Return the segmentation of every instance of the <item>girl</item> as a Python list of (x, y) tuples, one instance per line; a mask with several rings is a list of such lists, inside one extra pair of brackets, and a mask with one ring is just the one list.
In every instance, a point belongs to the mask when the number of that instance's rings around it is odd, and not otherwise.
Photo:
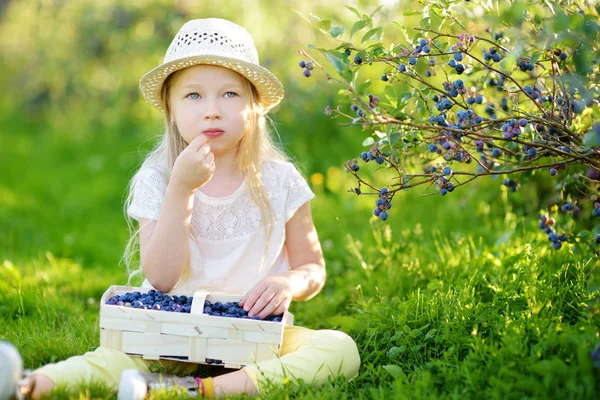
[[(315, 296), (324, 287), (325, 267), (319, 240), (312, 220), (309, 200), (315, 196), (296, 168), (274, 144), (265, 126), (266, 112), (283, 99), (283, 86), (272, 73), (259, 65), (255, 44), (246, 29), (226, 20), (211, 18), (188, 21), (176, 35), (166, 53), (163, 63), (142, 76), (140, 87), (146, 100), (164, 113), (166, 126), (163, 139), (147, 158), (132, 180), (126, 207), (128, 216), (139, 221), (139, 230), (132, 229), (133, 234), (124, 254), (128, 269), (139, 236), (140, 268), (130, 273), (130, 277), (143, 272), (146, 278), (143, 285), (165, 292), (177, 289), (246, 293), (239, 304), (250, 314), (263, 318), (286, 311), (292, 300), (305, 301)], [(280, 383), (288, 376), (317, 384), (341, 374), (349, 380), (358, 374), (360, 360), (356, 345), (348, 335), (334, 330), (312, 330), (295, 326), (285, 326), (280, 358), (256, 363), (239, 370), (211, 378), (200, 378), (200, 365), (169, 360), (150, 361), (100, 346), (96, 351), (42, 367), (21, 380), (21, 357), (11, 344), (0, 343), (0, 382), (0, 400), (10, 398), (16, 394), (37, 398), (57, 384), (71, 385), (99, 380), (119, 389), (119, 398), (140, 399), (156, 387), (178, 385), (193, 394), (209, 398), (242, 393), (256, 394), (264, 390), (268, 383)], [(183, 378), (153, 374), (157, 369), (166, 370)]]

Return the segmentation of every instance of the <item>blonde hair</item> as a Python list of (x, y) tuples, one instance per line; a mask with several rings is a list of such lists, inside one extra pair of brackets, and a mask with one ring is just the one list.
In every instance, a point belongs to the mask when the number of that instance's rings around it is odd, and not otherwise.
[[(259, 102), (259, 95), (256, 89), (248, 79), (241, 75), (246, 92), (251, 94), (248, 105), (248, 116), (244, 134), (240, 141), (236, 161), (236, 168), (247, 177), (246, 183), (251, 199), (259, 207), (268, 242), (272, 233), (275, 216), (265, 193), (261, 175), (261, 164), (266, 161), (291, 161), (287, 155), (276, 145), (267, 126), (267, 122), (271, 122)], [(134, 266), (134, 255), (139, 252), (139, 228), (135, 227), (132, 219), (127, 212), (133, 201), (133, 196), (139, 181), (140, 172), (145, 169), (160, 165), (165, 167), (163, 173), (167, 182), (170, 180), (173, 166), (179, 154), (183, 151), (187, 144), (179, 132), (176, 124), (172, 117), (169, 96), (170, 90), (183, 70), (175, 72), (168, 76), (163, 85), (161, 95), (162, 106), (165, 111), (165, 131), (157, 145), (146, 156), (139, 169), (129, 182), (127, 189), (128, 194), (124, 207), (124, 213), (130, 235), (122, 260), (125, 264), (128, 276), (127, 286), (131, 284), (132, 278), (143, 273), (140, 262)], [(187, 263), (176, 287), (184, 283), (191, 276), (191, 266)], [(195, 237), (197, 233), (191, 224), (191, 239), (198, 244)], [(263, 252), (260, 269), (262, 270), (268, 243)]]

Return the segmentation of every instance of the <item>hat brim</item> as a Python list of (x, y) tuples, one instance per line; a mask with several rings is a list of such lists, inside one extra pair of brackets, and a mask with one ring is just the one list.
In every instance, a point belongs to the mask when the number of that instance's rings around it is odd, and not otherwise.
[(267, 69), (259, 65), (241, 60), (227, 57), (211, 55), (209, 56), (194, 56), (186, 57), (162, 64), (143, 75), (139, 82), (140, 89), (146, 101), (163, 112), (161, 97), (162, 86), (167, 77), (174, 72), (195, 65), (217, 65), (225, 67), (235, 71), (247, 78), (256, 88), (259, 94), (259, 101), (265, 110), (269, 110), (278, 104), (284, 98), (284, 91), (282, 83)]

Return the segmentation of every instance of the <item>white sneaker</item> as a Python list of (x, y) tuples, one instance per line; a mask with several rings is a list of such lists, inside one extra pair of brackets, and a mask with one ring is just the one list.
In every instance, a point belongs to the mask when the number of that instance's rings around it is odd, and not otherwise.
[(153, 390), (162, 388), (170, 390), (176, 387), (185, 389), (190, 397), (198, 397), (198, 383), (194, 377), (180, 377), (154, 373), (150, 374), (144, 373), (136, 370), (130, 369), (122, 372), (118, 392), (117, 400), (143, 400)]
[(22, 378), (23, 372), (23, 363), (19, 352), (15, 346), (8, 342), (4, 341), (0, 341), (0, 400), (7, 400), (17, 398), (17, 381)]

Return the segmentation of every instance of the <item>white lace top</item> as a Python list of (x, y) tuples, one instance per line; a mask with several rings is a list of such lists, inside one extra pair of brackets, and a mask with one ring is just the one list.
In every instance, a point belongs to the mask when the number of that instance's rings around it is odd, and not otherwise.
[[(245, 180), (235, 192), (225, 197), (211, 197), (198, 190), (195, 193), (191, 222), (192, 232), (189, 243), (192, 276), (178, 288), (188, 290), (204, 290), (216, 292), (245, 293), (266, 276), (289, 270), (289, 265), (284, 251), (285, 233), (285, 225), (291, 218), (298, 208), (315, 196), (304, 179), (292, 163), (272, 161), (263, 163), (261, 168), (262, 180), (275, 218), (271, 238), (268, 242), (258, 206), (252, 201)], [(167, 186), (167, 179), (159, 168), (146, 168), (139, 172), (138, 179), (134, 187), (133, 200), (127, 214), (137, 220), (141, 218), (158, 220), (161, 213), (163, 197)], [(146, 278), (143, 287), (151, 286)]]

